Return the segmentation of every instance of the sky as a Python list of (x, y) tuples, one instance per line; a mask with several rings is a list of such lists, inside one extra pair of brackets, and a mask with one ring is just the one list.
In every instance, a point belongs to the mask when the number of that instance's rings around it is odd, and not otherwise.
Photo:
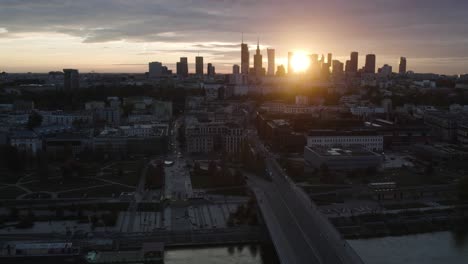
[(259, 37), (266, 68), (266, 48), (276, 48), (276, 64), (286, 64), (287, 51), (299, 50), (312, 54), (333, 53), (334, 58), (345, 62), (352, 50), (360, 53), (359, 64), (363, 66), (365, 54), (376, 53), (378, 68), (385, 63), (397, 68), (400, 55), (408, 58), (408, 70), (446, 74), (468, 73), (468, 0), (462, 0), (282, 0), (75, 0), (0, 0), (0, 71), (15, 72), (45, 72), (67, 68), (76, 68), (83, 72), (146, 72), (150, 61), (159, 61), (173, 69), (176, 62), (182, 55), (189, 58), (190, 70), (194, 71), (193, 64), (197, 55), (203, 56), (205, 63), (211, 62), (216, 66), (217, 72), (229, 72), (234, 64), (240, 64), (240, 44), (243, 31), (244, 41), (250, 45), (252, 57)]

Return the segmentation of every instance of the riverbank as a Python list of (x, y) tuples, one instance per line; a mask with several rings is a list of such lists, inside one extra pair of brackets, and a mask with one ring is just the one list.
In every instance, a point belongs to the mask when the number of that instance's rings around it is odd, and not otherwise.
[(468, 222), (468, 206), (464, 205), (454, 207), (441, 209), (421, 210), (416, 209), (406, 210), (401, 210), (397, 212), (378, 212), (358, 215), (330, 217), (329, 219), (341, 234), (347, 239), (370, 238), (375, 237), (398, 236), (413, 234), (426, 233), (438, 231), (465, 229), (465, 223)]

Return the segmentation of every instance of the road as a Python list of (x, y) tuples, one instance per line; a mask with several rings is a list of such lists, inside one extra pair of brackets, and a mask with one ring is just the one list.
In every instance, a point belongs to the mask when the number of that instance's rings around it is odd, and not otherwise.
[[(273, 182), (269, 182), (255, 177), (249, 177), (248, 182), (256, 194), (263, 214), (274, 216), (276, 219), (265, 218), (266, 222), (282, 263), (364, 263), (361, 259), (336, 230), (320, 212), (315, 205), (301, 189), (294, 184), (283, 171), (276, 161), (274, 155), (271, 154), (255, 136), (251, 137), (257, 150), (265, 156), (266, 169), (271, 176)], [(282, 233), (285, 238), (279, 239), (275, 233), (278, 232)]]
[(188, 171), (187, 164), (184, 158), (178, 142), (177, 141), (177, 133), (178, 129), (182, 124), (183, 116), (174, 121), (174, 126), (172, 130), (171, 139), (171, 153), (167, 157), (167, 159), (174, 162), (172, 166), (165, 167), (165, 174), (164, 197), (167, 199), (175, 201), (178, 200), (185, 200), (189, 198), (193, 197), (193, 192), (192, 188), (190, 175)]
[[(133, 232), (134, 223), (135, 219), (136, 212), (138, 208), (138, 204), (140, 203), (144, 196), (146, 179), (146, 176), (149, 166), (153, 166), (151, 161), (145, 164), (145, 166), (140, 175), (138, 186), (137, 186), (133, 201), (130, 204), (126, 214), (129, 218), (128, 222), (127, 220), (126, 232)], [(124, 228), (122, 225), (121, 230), (121, 232), (123, 228)], [(123, 224), (126, 221), (122, 221)]]

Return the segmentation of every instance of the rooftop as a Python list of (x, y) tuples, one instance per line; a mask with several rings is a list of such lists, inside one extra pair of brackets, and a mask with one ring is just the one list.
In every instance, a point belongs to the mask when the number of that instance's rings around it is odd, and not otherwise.
[(379, 155), (375, 153), (367, 150), (363, 148), (359, 147), (342, 148), (332, 147), (333, 148), (318, 146), (306, 146), (305, 148), (309, 149), (314, 152), (322, 156), (360, 156)]

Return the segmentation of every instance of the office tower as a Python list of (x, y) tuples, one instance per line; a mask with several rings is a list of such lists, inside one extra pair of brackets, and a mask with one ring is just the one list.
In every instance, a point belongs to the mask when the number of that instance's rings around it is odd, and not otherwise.
[(345, 72), (348, 72), (346, 73), (350, 72), (350, 68), (351, 64), (350, 60), (346, 60), (345, 65)]
[(203, 57), (199, 56), (197, 56), (196, 59), (196, 75), (199, 76), (203, 76), (204, 72)]
[(275, 50), (273, 49), (267, 49), (268, 61), (268, 75), (273, 76), (275, 73)]
[(368, 54), (367, 53), (365, 62), (364, 71), (366, 73), (375, 73), (376, 62), (376, 58), (375, 54)]
[(332, 53), (328, 53), (327, 56), (327, 63), (330, 68), (332, 65)]
[(284, 65), (279, 65), (277, 68), (276, 76), (277, 76), (281, 77), (286, 75), (286, 73)]
[(254, 58), (254, 70), (256, 77), (259, 77), (263, 75), (263, 68), (262, 56), (260, 52), (259, 44), (259, 40), (257, 43), (256, 55), (255, 53)]
[(344, 71), (344, 67), (343, 63), (338, 60), (333, 60), (332, 63), (332, 68), (333, 76), (337, 76), (342, 75)]
[(288, 74), (292, 74), (293, 72), (292, 60), (294, 55), (294, 53), (292, 52), (288, 52)]
[(322, 54), (320, 62), (320, 75), (321, 79), (328, 79), (329, 77), (330, 72), (329, 70), (330, 66), (329, 64), (325, 62), (325, 56)]
[(162, 63), (158, 62), (150, 62), (149, 65), (149, 76), (150, 78), (154, 78), (161, 77), (163, 74), (163, 68)]
[(64, 75), (64, 90), (67, 91), (71, 91), (79, 89), (79, 71), (75, 69), (63, 69)]
[(241, 73), (247, 75), (249, 71), (250, 63), (250, 56), (249, 51), (248, 44), (244, 44), (242, 39), (241, 50)]
[(350, 58), (351, 56), (349, 68), (349, 72), (354, 72), (355, 74), (358, 70), (358, 52), (352, 52)]
[(233, 65), (233, 72), (232, 73), (237, 75), (240, 74), (240, 69), (239, 65)]
[(315, 65), (318, 64), (318, 54), (313, 54), (311, 56), (310, 54), (311, 63), (310, 61), (311, 65)]
[(188, 77), (188, 61), (187, 57), (181, 57), (180, 60), (180, 62), (177, 62), (177, 75), (180, 77)]
[(392, 66), (390, 66), (386, 64), (384, 65), (383, 66), (383, 67), (378, 69), (378, 74), (379, 72), (380, 77), (390, 77), (392, 75), (393, 69), (392, 71)]
[(400, 58), (399, 69), (399, 73), (402, 74), (406, 74), (407, 70), (407, 62), (406, 57), (402, 57)]
[(208, 63), (207, 68), (207, 72), (208, 76), (213, 77), (214, 77), (216, 73), (215, 72), (215, 67), (210, 63)]

